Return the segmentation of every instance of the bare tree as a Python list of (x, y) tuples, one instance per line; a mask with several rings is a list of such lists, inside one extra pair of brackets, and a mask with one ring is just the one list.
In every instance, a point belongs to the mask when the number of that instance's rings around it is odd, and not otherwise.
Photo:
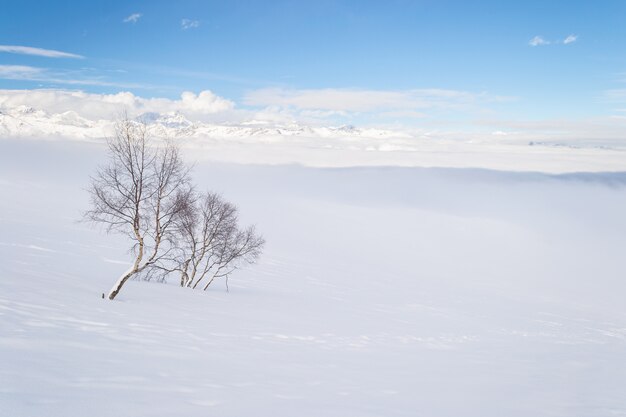
[(132, 250), (135, 257), (133, 264), (116, 282), (108, 294), (108, 299), (114, 299), (128, 279), (154, 265), (174, 250), (179, 215), (185, 211), (192, 192), (187, 168), (182, 161), (178, 148), (170, 142), (158, 147), (149, 135), (146, 125), (125, 118), (117, 123), (114, 137), (108, 139), (109, 160), (107, 165), (99, 168), (96, 174), (92, 177), (89, 190), (91, 195), (91, 209), (85, 213), (85, 219), (105, 226), (108, 232), (116, 232), (127, 236), (133, 243)]
[(171, 253), (171, 257), (163, 257), (153, 267), (165, 274), (176, 273), (180, 275), (180, 286), (206, 290), (216, 278), (225, 278), (227, 287), (229, 274), (242, 265), (254, 263), (261, 253), (265, 240), (256, 233), (254, 226), (243, 229), (239, 229), (237, 207), (221, 198), (218, 194), (208, 192), (201, 195), (188, 194), (180, 214), (175, 221), (178, 246)]

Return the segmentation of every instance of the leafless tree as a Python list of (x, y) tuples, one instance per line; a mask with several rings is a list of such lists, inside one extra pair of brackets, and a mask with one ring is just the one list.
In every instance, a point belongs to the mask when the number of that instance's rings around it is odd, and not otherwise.
[(182, 161), (178, 148), (171, 142), (159, 145), (150, 136), (146, 125), (125, 118), (116, 124), (115, 135), (108, 140), (109, 159), (108, 164), (99, 168), (96, 174), (92, 177), (89, 190), (91, 195), (91, 209), (85, 213), (85, 219), (105, 226), (108, 232), (116, 232), (127, 236), (133, 243), (134, 262), (130, 269), (120, 276), (108, 294), (108, 298), (112, 300), (116, 297), (127, 280), (158, 262), (174, 250), (179, 217), (185, 211), (192, 193), (188, 174), (189, 170)]
[(166, 274), (179, 274), (181, 286), (206, 290), (215, 279), (224, 277), (228, 289), (228, 277), (233, 271), (242, 265), (255, 262), (262, 250), (265, 240), (256, 233), (254, 226), (243, 229), (239, 229), (237, 208), (217, 194), (208, 192), (201, 195), (188, 194), (180, 214), (175, 221), (177, 247), (171, 252), (169, 257), (163, 257), (152, 268)]

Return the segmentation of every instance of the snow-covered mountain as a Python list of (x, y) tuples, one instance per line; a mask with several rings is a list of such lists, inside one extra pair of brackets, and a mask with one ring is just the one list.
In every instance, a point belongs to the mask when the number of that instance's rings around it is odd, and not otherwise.
[[(626, 141), (618, 140), (603, 142), (588, 139), (562, 138), (483, 132), (447, 132), (423, 129), (402, 130), (370, 127), (309, 125), (301, 122), (280, 122), (254, 119), (224, 122), (210, 122), (192, 119), (183, 112), (146, 112), (137, 116), (136, 120), (147, 124), (153, 136), (177, 139), (198, 158), (226, 162), (265, 164), (299, 164), (311, 166), (403, 166), (474, 167), (503, 170), (555, 172), (604, 171), (621, 171), (626, 164)], [(71, 109), (56, 113), (25, 105), (5, 106), (0, 108), (0, 139), (57, 139), (100, 142), (114, 133), (114, 119), (93, 119), (84, 115), (102, 113), (95, 111), (83, 112), (79, 109)]]
[[(396, 138), (411, 137), (406, 133), (389, 130), (368, 128), (364, 129), (352, 126), (324, 127), (313, 127), (294, 122), (286, 124), (270, 124), (253, 120), (240, 123), (209, 123), (190, 120), (180, 112), (161, 113), (149, 112), (140, 115), (135, 119), (147, 124), (155, 135), (164, 137), (215, 138), (289, 137), (332, 138)], [(85, 139), (105, 137), (113, 132), (113, 120), (90, 120), (73, 111), (51, 114), (33, 107), (23, 106), (0, 110), (0, 135), (7, 137), (53, 137), (71, 139)]]
[(103, 137), (110, 134), (109, 130), (112, 126), (111, 122), (104, 120), (91, 121), (73, 111), (51, 114), (33, 107), (21, 105), (10, 109), (0, 109), (0, 134), (4, 137), (68, 138), (75, 139), (89, 139)]

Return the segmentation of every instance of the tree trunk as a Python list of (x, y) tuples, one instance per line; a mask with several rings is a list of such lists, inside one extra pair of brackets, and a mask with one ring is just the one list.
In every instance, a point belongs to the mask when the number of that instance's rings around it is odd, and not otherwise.
[(111, 290), (108, 295), (108, 300), (113, 300), (117, 295), (127, 280), (133, 275), (137, 272), (137, 269), (134, 264), (134, 266), (122, 275), (115, 284)]
[(139, 235), (137, 231), (136, 232), (139, 239), (139, 248), (137, 257), (132, 267), (123, 274), (118, 280), (110, 291), (108, 295), (108, 299), (112, 300), (116, 297), (123, 286), (128, 279), (140, 270), (139, 266), (141, 262), (143, 257), (144, 247), (143, 239)]
[(182, 270), (181, 273), (181, 280), (180, 284), (182, 288), (188, 286), (190, 279), (188, 272), (189, 264), (191, 261), (191, 259), (187, 259), (183, 264)]
[(203, 291), (206, 291), (210, 285), (214, 280), (215, 278), (215, 274), (209, 281), (203, 289)]

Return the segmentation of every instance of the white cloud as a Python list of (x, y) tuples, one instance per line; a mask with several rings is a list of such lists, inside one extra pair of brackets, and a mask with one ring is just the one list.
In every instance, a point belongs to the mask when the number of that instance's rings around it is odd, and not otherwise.
[(137, 96), (129, 92), (122, 92), (115, 94), (94, 94), (81, 91), (59, 90), (39, 90), (0, 90), (0, 108), (12, 108), (23, 105), (32, 107), (51, 113), (60, 113), (68, 111), (73, 111), (84, 117), (92, 120), (113, 118), (122, 111), (126, 111), (131, 117), (136, 117), (142, 114), (153, 112), (157, 113), (180, 112), (191, 117), (201, 117), (205, 115), (227, 112), (234, 108), (234, 102), (218, 96), (207, 90), (195, 94), (191, 92), (184, 92), (179, 99), (157, 98), (145, 98)]
[(570, 34), (570, 35), (566, 37), (563, 41), (563, 44), (569, 44), (574, 42), (577, 41), (578, 37), (578, 35)]
[(272, 106), (302, 110), (309, 110), (343, 112), (413, 111), (417, 109), (442, 108), (460, 108), (477, 102), (494, 101), (500, 101), (507, 98), (491, 96), (484, 93), (474, 93), (463, 91), (439, 89), (421, 89), (396, 91), (392, 90), (324, 89), (305, 89), (301, 90), (277, 88), (268, 88), (253, 91), (247, 94), (244, 99), (245, 104), (255, 106)]
[(551, 42), (545, 40), (543, 37), (539, 36), (535, 36), (529, 41), (529, 45), (534, 47), (536, 46), (549, 45)]
[(45, 49), (33, 47), (24, 46), (6, 45), (0, 45), (0, 52), (28, 55), (39, 56), (51, 58), (73, 58), (80, 59), (84, 58), (83, 56), (71, 53), (61, 51)]
[(133, 13), (125, 18), (123, 21), (125, 23), (135, 23), (142, 17), (142, 13)]
[(173, 102), (172, 106), (179, 108), (180, 110), (205, 114), (210, 113), (215, 113), (230, 110), (234, 108), (234, 103), (227, 99), (218, 96), (208, 90), (205, 90), (196, 95), (192, 92), (183, 92), (179, 101)]
[(195, 20), (187, 19), (185, 18), (181, 20), (181, 28), (184, 30), (190, 29), (199, 27), (200, 23), (199, 21)]
[(529, 41), (529, 45), (534, 47), (538, 46), (553, 45), (564, 44), (566, 45), (577, 41), (579, 35), (571, 34), (561, 41), (559, 40), (554, 41), (550, 41), (545, 39), (541, 36), (535, 36)]

